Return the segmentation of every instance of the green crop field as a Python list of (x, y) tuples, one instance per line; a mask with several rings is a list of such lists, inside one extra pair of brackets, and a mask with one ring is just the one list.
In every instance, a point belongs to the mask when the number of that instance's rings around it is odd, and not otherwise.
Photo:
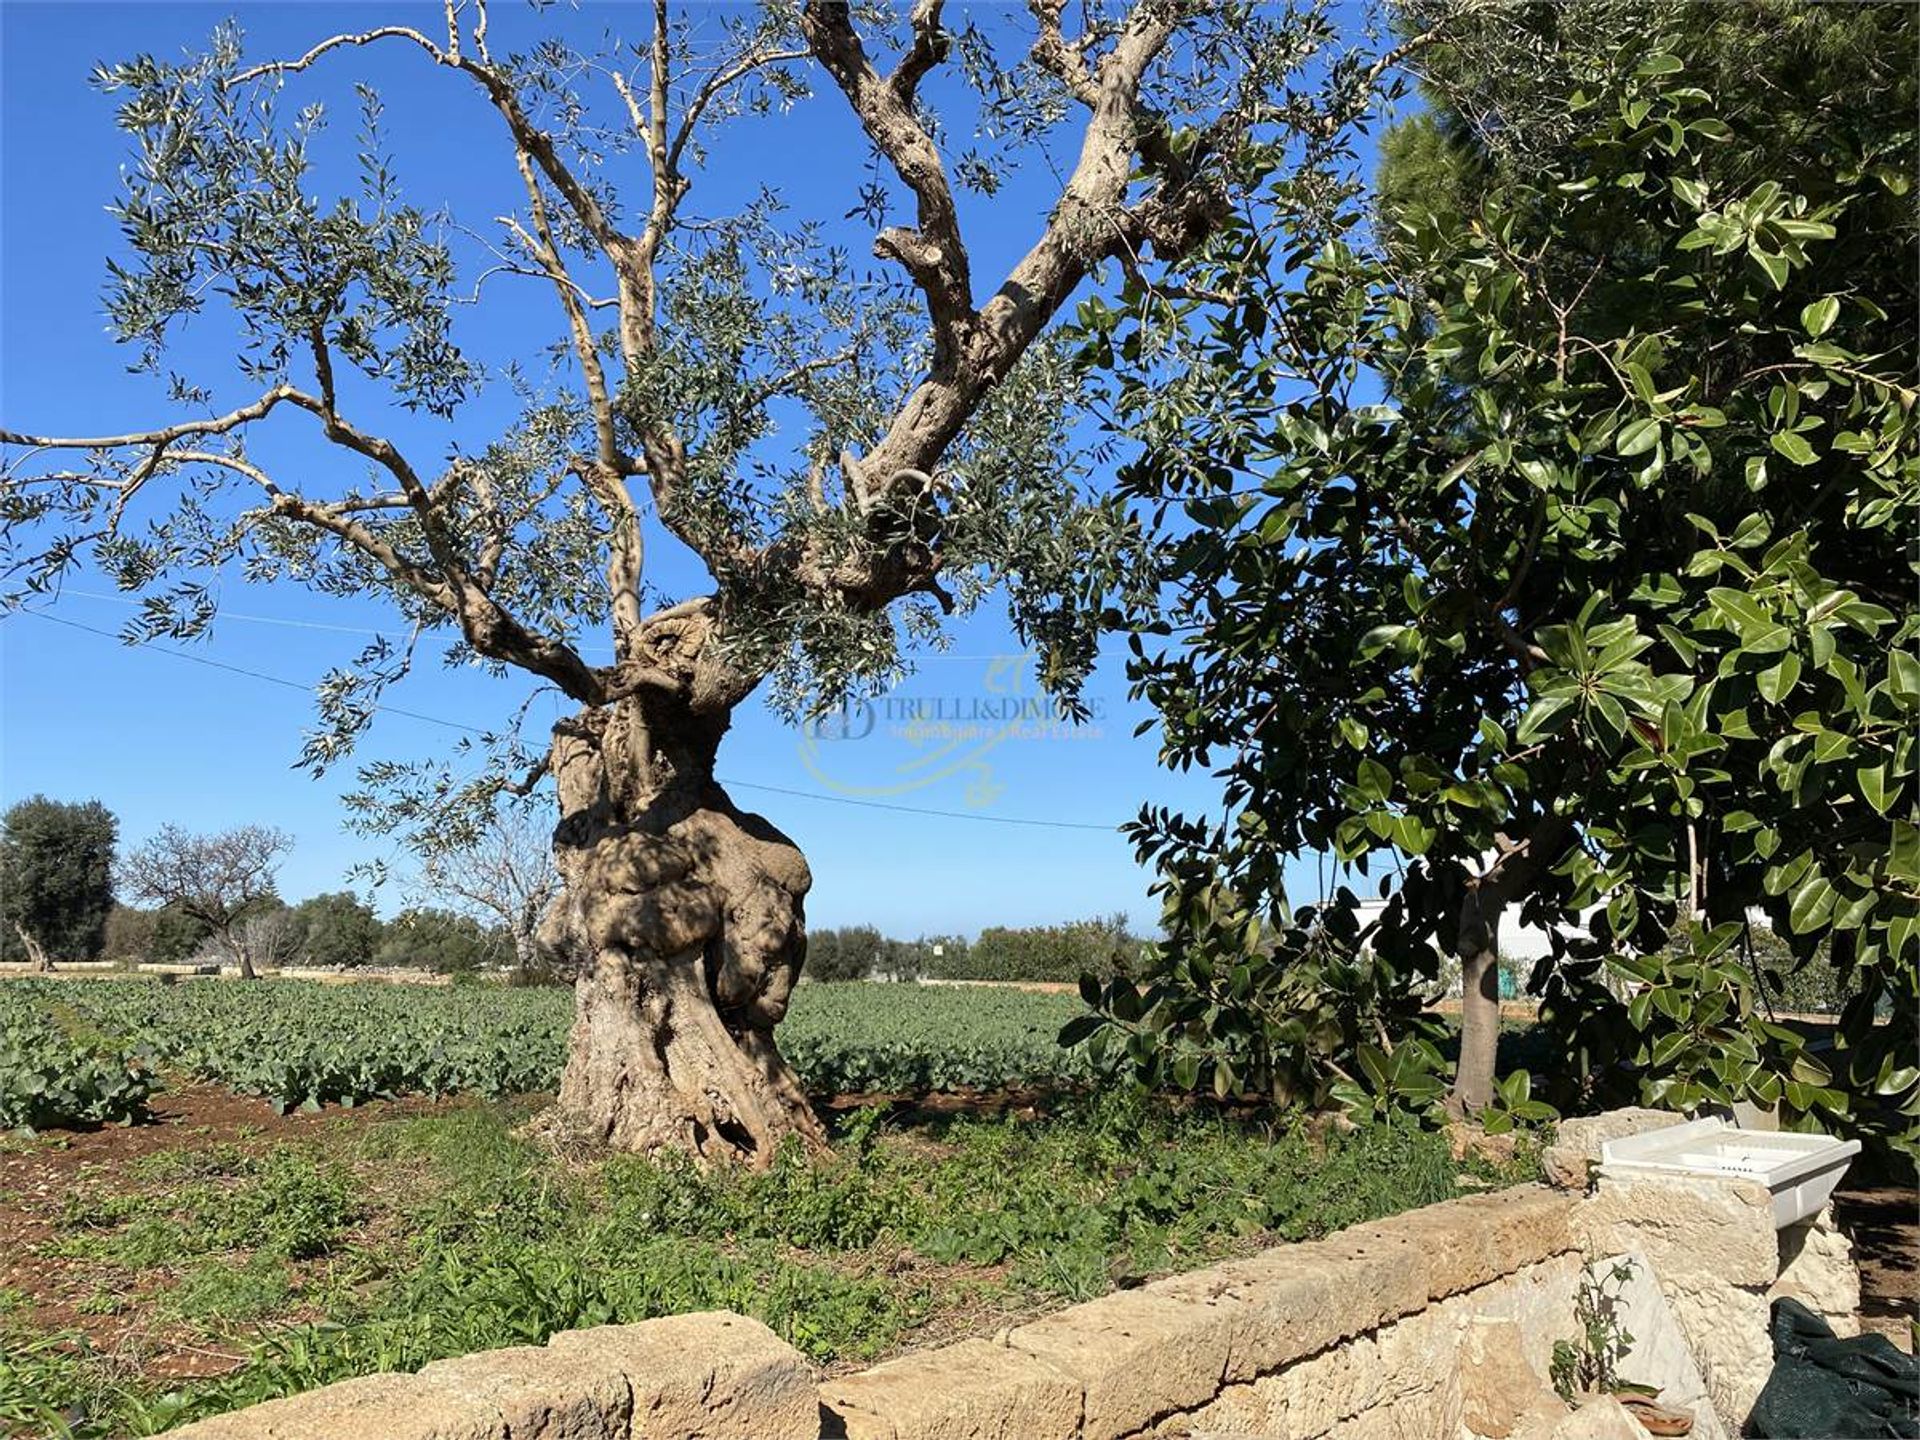
[[(172, 985), (134, 980), (18, 981), (0, 987), (0, 1128), (132, 1118), (157, 1072), (216, 1082), (242, 1095), (263, 1097), (281, 1111), (413, 1094), (498, 1096), (552, 1090), (557, 1084), (573, 1005), (570, 991), (553, 989), (338, 986), (294, 981), (249, 985), (199, 981)], [(1074, 997), (1008, 991), (854, 983), (800, 986), (780, 1041), (812, 1093), (824, 1096), (998, 1090), (1085, 1080), (1085, 1060), (1057, 1047), (1056, 1032), (1080, 1006)]]
[[(496, 1346), (537, 1342), (557, 1330), (718, 1307), (754, 1314), (825, 1366), (851, 1366), (1262, 1245), (1316, 1234), (1528, 1172), (1453, 1162), (1443, 1136), (1396, 1124), (1343, 1133), (1280, 1111), (1253, 1116), (1169, 1105), (1102, 1084), (1054, 1039), (1077, 998), (1015, 991), (867, 984), (802, 986), (781, 1040), (829, 1113), (832, 1154), (781, 1153), (770, 1170), (699, 1172), (681, 1158), (585, 1157), (555, 1150), (529, 1132), (559, 1074), (571, 1009), (567, 991), (38, 979), (0, 985), (0, 1124), (23, 1129), (0, 1140), (0, 1212), (16, 1256), (0, 1289), (0, 1437), (133, 1435), (342, 1378)], [(937, 1106), (886, 1103), (947, 1093)]]

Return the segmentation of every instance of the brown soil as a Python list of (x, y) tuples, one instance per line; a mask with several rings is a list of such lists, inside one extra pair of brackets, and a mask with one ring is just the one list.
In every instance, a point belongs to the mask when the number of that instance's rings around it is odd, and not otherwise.
[(1913, 1352), (1913, 1325), (1920, 1320), (1920, 1190), (1889, 1185), (1841, 1191), (1834, 1196), (1836, 1219), (1853, 1243), (1855, 1261), (1860, 1271), (1862, 1295), (1860, 1317), (1863, 1330), (1885, 1334), (1904, 1351)]
[[(0, 1233), (8, 1241), (0, 1250), (0, 1290), (18, 1291), (29, 1298), (23, 1320), (39, 1334), (79, 1331), (96, 1351), (122, 1356), (148, 1378), (183, 1378), (224, 1373), (240, 1363), (241, 1355), (208, 1347), (202, 1334), (191, 1327), (159, 1323), (149, 1304), (173, 1277), (165, 1272), (130, 1287), (120, 1271), (106, 1278), (98, 1264), (44, 1253), (61, 1231), (59, 1216), (69, 1199), (99, 1189), (124, 1190), (110, 1181), (141, 1158), (186, 1144), (230, 1143), (254, 1154), (293, 1138), (317, 1138), (404, 1115), (426, 1113), (445, 1103), (415, 1097), (278, 1117), (264, 1099), (238, 1096), (211, 1084), (182, 1084), (154, 1096), (148, 1123), (53, 1132), (0, 1145)], [(87, 1313), (82, 1304), (101, 1288), (103, 1277), (115, 1282), (114, 1292), (123, 1303), (115, 1314)]]

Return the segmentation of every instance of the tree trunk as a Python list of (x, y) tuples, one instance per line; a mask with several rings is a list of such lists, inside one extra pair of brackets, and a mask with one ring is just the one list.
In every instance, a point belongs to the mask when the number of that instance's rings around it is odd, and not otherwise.
[(516, 976), (522, 981), (533, 975), (538, 967), (540, 956), (535, 924), (529, 915), (522, 913), (517, 915), (510, 928), (515, 955)]
[(220, 943), (233, 960), (241, 979), (254, 980), (258, 978), (245, 937), (232, 927), (220, 935)]
[(824, 1145), (824, 1132), (773, 1039), (805, 954), (803, 900), (812, 878), (799, 848), (760, 817), (738, 811), (713, 778), (713, 759), (728, 718), (699, 715), (683, 706), (631, 699), (587, 711), (556, 726), (550, 761), (562, 814), (553, 842), (565, 894), (549, 913), (545, 939), (578, 957), (576, 1013), (558, 1102), (565, 1127), (587, 1139), (628, 1151), (684, 1150), (703, 1160), (736, 1159), (764, 1167), (787, 1138)]
[(23, 925), (17, 923), (15, 928), (24, 948), (30, 968), (35, 972), (42, 973), (50, 972), (54, 967), (45, 949), (36, 936)]
[(1498, 947), (1499, 908), (1478, 889), (1470, 890), (1463, 909), (1459, 940), (1462, 980), (1460, 1048), (1454, 1085), (1447, 1106), (1454, 1114), (1470, 1118), (1478, 1115), (1493, 1100), (1500, 1019), (1500, 973)]

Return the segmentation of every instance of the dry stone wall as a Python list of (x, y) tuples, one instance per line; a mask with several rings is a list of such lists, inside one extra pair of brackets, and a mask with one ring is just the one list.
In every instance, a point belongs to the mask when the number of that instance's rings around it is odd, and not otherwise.
[(1788, 1292), (1847, 1322), (1859, 1293), (1844, 1240), (1826, 1217), (1775, 1236), (1763, 1196), (1738, 1185), (1605, 1183), (1585, 1194), (1586, 1166), (1577, 1150), (1562, 1157), (1571, 1188), (1528, 1186), (1449, 1202), (1111, 1295), (987, 1337), (905, 1356), (821, 1383), (803, 1357), (756, 1321), (721, 1312), (565, 1333), (547, 1343), (433, 1363), (413, 1376), (371, 1376), (176, 1430), (178, 1440), (799, 1440), (1533, 1440), (1593, 1440), (1644, 1433), (1611, 1401), (1569, 1410), (1548, 1385), (1554, 1341), (1574, 1335), (1574, 1297), (1587, 1277), (1632, 1262), (1618, 1305), (1632, 1341), (1619, 1370), (1695, 1413), (1695, 1440), (1721, 1440), (1737, 1431), (1765, 1374), (1765, 1318), (1769, 1295)]

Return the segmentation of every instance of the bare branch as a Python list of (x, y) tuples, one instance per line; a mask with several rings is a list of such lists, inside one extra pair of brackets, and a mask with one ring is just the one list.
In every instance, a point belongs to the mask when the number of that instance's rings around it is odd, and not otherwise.
[(1098, 87), (1086, 62), (1085, 45), (1092, 37), (1087, 35), (1078, 43), (1068, 43), (1062, 34), (1061, 17), (1065, 7), (1065, 0), (1029, 0), (1029, 9), (1035, 19), (1038, 32), (1028, 54), (1034, 62), (1061, 81), (1070, 94), (1090, 110), (1098, 101)]
[(451, 55), (441, 50), (420, 31), (406, 26), (389, 25), (363, 32), (337, 34), (321, 41), (296, 60), (268, 62), (251, 67), (234, 75), (232, 83), (238, 84), (269, 76), (279, 76), (303, 71), (329, 52), (342, 47), (360, 47), (390, 38), (404, 38), (418, 45), (438, 62), (445, 64), (460, 64), (457, 54)]
[(177, 440), (194, 436), (227, 433), (249, 422), (263, 417), (279, 404), (294, 397), (298, 393), (292, 386), (280, 385), (267, 392), (257, 400), (221, 416), (204, 420), (183, 422), (169, 427), (110, 436), (88, 437), (42, 437), (0, 429), (0, 445), (69, 450), (108, 450), (150, 446), (166, 446)]
[(901, 104), (911, 109), (920, 79), (948, 56), (951, 42), (940, 24), (942, 0), (916, 0), (908, 17), (914, 41), (887, 82)]

